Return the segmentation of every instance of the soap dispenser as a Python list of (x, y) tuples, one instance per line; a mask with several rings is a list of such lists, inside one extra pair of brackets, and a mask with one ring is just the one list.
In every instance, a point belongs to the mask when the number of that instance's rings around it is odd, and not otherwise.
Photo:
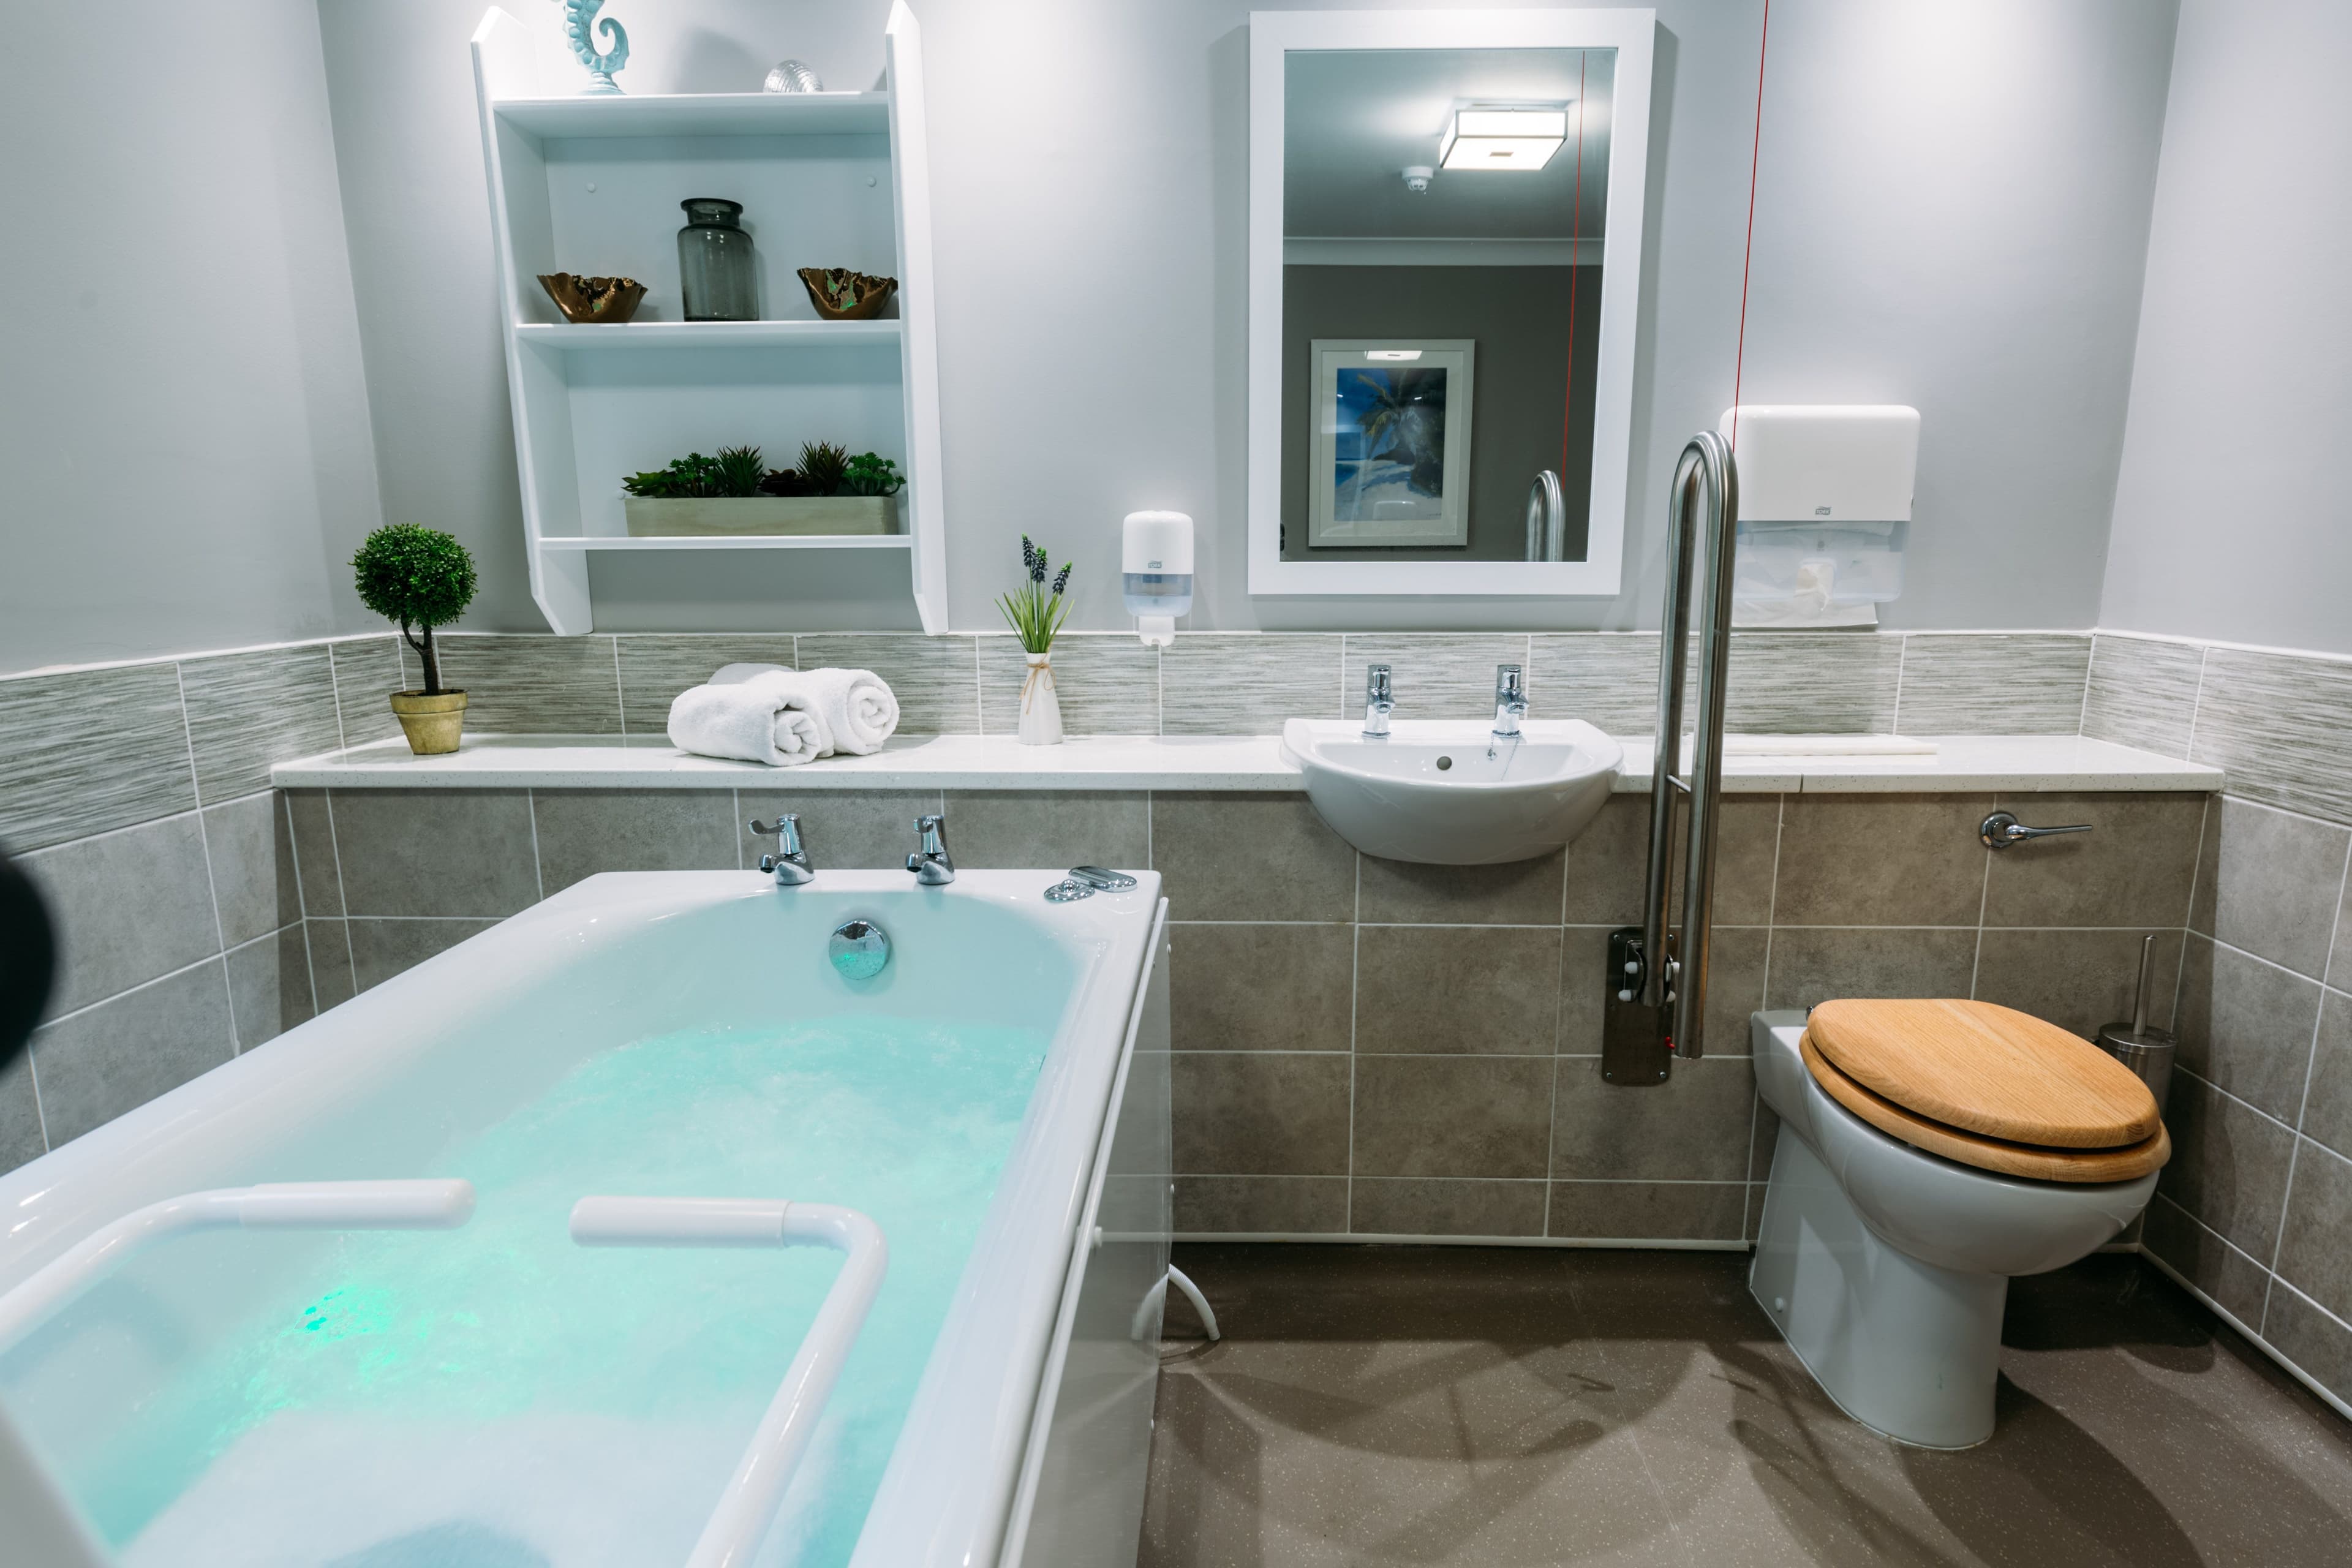
[(1124, 607), (1137, 618), (1137, 630), (1145, 646), (1166, 647), (1172, 645), (1175, 618), (1190, 613), (1193, 592), (1193, 527), (1190, 515), (1176, 511), (1141, 510), (1128, 514), (1123, 521), (1122, 563)]

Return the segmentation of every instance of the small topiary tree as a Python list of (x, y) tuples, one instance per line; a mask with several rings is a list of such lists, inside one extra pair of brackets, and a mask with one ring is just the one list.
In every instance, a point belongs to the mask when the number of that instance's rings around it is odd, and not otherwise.
[[(423, 666), (425, 696), (443, 694), (434, 628), (458, 619), (477, 592), (477, 573), (470, 554), (453, 535), (415, 525), (393, 523), (371, 532), (353, 558), (357, 593), (370, 611), (398, 623), (404, 638), (417, 652)], [(421, 637), (411, 631), (412, 625), (421, 628)]]

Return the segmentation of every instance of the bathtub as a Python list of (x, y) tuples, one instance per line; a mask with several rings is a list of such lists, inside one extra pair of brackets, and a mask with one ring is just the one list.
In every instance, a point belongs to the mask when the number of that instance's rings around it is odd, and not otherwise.
[[(446, 1561), (500, 1565), (681, 1563), (837, 1265), (822, 1255), (567, 1252), (556, 1205), (593, 1193), (798, 1200), (870, 1212), (888, 1238), (889, 1272), (755, 1562), (908, 1565), (1132, 1561), (1140, 1521), (1169, 1226), (1166, 942), (1159, 879), (1062, 904), (1041, 896), (1060, 873), (967, 870), (947, 888), (919, 888), (899, 872), (828, 872), (795, 889), (750, 871), (595, 876), (0, 1180), (0, 1292), (131, 1211), (188, 1193), (266, 1183), (466, 1178), (480, 1197), (463, 1229), (389, 1237), (226, 1231), (157, 1243), (0, 1357), (0, 1402), (123, 1564)], [(890, 965), (868, 981), (845, 980), (827, 961), (829, 933), (852, 917), (878, 923), (893, 942)]]

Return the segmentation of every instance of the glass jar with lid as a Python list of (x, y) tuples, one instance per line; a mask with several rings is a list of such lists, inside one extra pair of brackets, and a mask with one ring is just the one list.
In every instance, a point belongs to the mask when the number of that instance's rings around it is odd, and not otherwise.
[(758, 319), (756, 259), (751, 237), (740, 227), (741, 205), (730, 199), (688, 198), (680, 203), (689, 221), (677, 234), (683, 314), (686, 321), (750, 321)]

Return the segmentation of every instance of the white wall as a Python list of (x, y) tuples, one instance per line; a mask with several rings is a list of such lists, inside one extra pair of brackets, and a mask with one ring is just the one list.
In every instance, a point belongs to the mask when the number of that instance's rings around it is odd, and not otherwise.
[(10, 83), (0, 98), (0, 276), (7, 279), (11, 307), (0, 318), (0, 672), (317, 635), (365, 625), (343, 563), (380, 512), (316, 13), (309, 0), (251, 0), (209, 7), (131, 0), (98, 6), (47, 0), (7, 9)]
[(2352, 121), (2345, 113), (2345, 82), (2352, 74), (2352, 8), (2339, 0), (2184, 0), (2163, 147), (2129, 414), (2100, 616), (2105, 626), (2352, 654), (2352, 493), (2331, 472), (2352, 408)]

